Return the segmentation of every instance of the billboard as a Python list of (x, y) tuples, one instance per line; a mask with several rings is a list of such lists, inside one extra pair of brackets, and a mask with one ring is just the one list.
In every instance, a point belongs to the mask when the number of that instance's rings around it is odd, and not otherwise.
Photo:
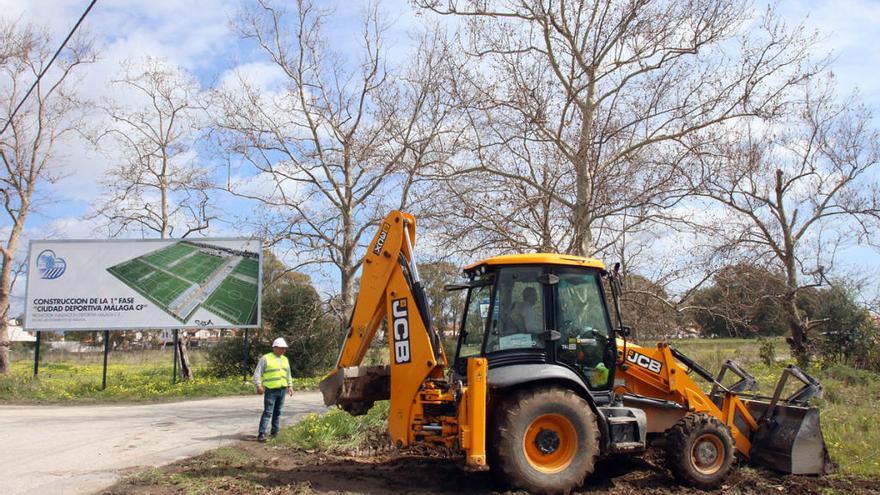
[(25, 309), (25, 328), (31, 330), (107, 330), (217, 327), (222, 328), (250, 328), (259, 326), (262, 276), (261, 241), (257, 239), (121, 240), (46, 240), (30, 242)]

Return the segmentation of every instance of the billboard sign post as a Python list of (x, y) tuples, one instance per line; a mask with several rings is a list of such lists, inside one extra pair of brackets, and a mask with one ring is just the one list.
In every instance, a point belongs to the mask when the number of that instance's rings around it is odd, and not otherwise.
[(173, 382), (177, 381), (179, 330), (197, 328), (257, 328), (260, 324), (262, 277), (262, 241), (252, 238), (199, 239), (85, 240), (43, 240), (30, 242), (25, 307), (24, 329), (37, 331), (34, 376), (39, 372), (40, 334), (44, 331), (103, 331), (104, 341), (102, 390), (106, 389), (106, 376), (111, 330), (159, 329), (173, 331), (174, 349)]
[(178, 354), (179, 348), (178, 350), (179, 340), (179, 332), (176, 328), (173, 332), (173, 367), (172, 384), (176, 384), (177, 380)]
[(34, 378), (37, 378), (39, 371), (39, 364), (41, 340), (41, 333), (38, 329), (35, 333), (35, 343), (34, 366)]
[(75, 331), (157, 329), (224, 328), (257, 328), (260, 322), (261, 268), (261, 242), (257, 239), (177, 239), (173, 240), (93, 241), (32, 241), (30, 247), (24, 327), (30, 329)]
[(102, 390), (106, 390), (107, 378), (107, 374), (108, 356), (110, 344), (110, 331), (106, 329), (103, 333), (104, 345), (103, 365), (102, 382)]

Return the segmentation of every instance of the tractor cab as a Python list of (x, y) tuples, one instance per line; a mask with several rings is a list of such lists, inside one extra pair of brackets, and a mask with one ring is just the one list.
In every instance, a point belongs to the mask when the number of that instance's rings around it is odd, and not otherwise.
[(465, 376), (467, 358), (479, 356), (488, 358), (490, 370), (521, 364), (556, 365), (575, 374), (591, 393), (609, 391), (614, 381), (615, 363), (617, 355), (615, 333), (606, 302), (602, 279), (606, 272), (602, 263), (594, 259), (555, 254), (499, 255), (465, 267), (468, 284), (454, 288), (468, 289), (454, 363), (454, 373), (459, 376)]

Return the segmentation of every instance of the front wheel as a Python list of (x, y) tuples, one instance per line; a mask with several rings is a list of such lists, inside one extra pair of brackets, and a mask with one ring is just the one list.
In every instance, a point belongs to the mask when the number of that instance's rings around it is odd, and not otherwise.
[(570, 390), (555, 388), (547, 388), (527, 391), (517, 394), (500, 404), (496, 412), (493, 447), (493, 458), (505, 481), (515, 487), (525, 489), (533, 493), (568, 493), (581, 484), (587, 475), (592, 473), (598, 452), (598, 429), (595, 416), (585, 400)]
[(725, 480), (731, 469), (734, 456), (734, 443), (728, 427), (715, 417), (705, 414), (688, 414), (666, 432), (666, 464), (679, 482), (705, 490), (717, 488)]

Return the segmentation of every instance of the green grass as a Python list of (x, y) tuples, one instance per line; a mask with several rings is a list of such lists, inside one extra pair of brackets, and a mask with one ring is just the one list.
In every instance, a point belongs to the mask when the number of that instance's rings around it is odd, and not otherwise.
[[(261, 459), (246, 451), (233, 447), (220, 447), (172, 466), (161, 468), (150, 468), (126, 477), (124, 483), (133, 487), (162, 487), (161, 493), (208, 494), (223, 493), (299, 493), (287, 486), (275, 491), (264, 483), (266, 476), (262, 471)], [(144, 493), (136, 489), (134, 493)], [(154, 491), (148, 488), (145, 493)], [(114, 489), (108, 493), (117, 493)]]
[(181, 243), (177, 243), (167, 247), (143, 256), (148, 261), (159, 266), (166, 266), (178, 260), (184, 256), (196, 250), (195, 247), (186, 245)]
[(342, 451), (357, 448), (363, 444), (367, 438), (385, 429), (389, 407), (387, 400), (378, 403), (364, 416), (353, 416), (340, 409), (334, 409), (322, 414), (310, 414), (292, 426), (283, 429), (273, 441), (273, 445), (296, 448), (306, 450), (333, 451)]
[(233, 272), (239, 274), (249, 277), (253, 278), (254, 280), (258, 280), (259, 265), (258, 261), (253, 259), (245, 258), (236, 266)]
[(154, 268), (137, 258), (109, 268), (108, 271), (124, 281), (128, 283), (137, 283), (137, 281), (154, 271)]
[(202, 305), (205, 309), (218, 314), (230, 322), (236, 324), (245, 324), (252, 323), (257, 300), (257, 286), (231, 276), (224, 280), (221, 284)]
[(192, 285), (187, 282), (161, 271), (155, 269), (138, 259), (134, 259), (119, 265), (109, 268), (108, 271), (119, 278), (131, 287), (149, 299), (163, 307), (167, 306)]
[(199, 284), (203, 283), (222, 265), (224, 260), (221, 258), (202, 253), (198, 253), (183, 260), (171, 267), (164, 265), (166, 269), (189, 281)]
[[(104, 402), (109, 401), (134, 402), (189, 398), (199, 398), (253, 394), (254, 389), (249, 377), (246, 383), (241, 376), (220, 378), (207, 375), (206, 353), (195, 350), (189, 351), (195, 376), (193, 380), (172, 384), (172, 357), (169, 351), (111, 352), (109, 358), (106, 390), (101, 391), (102, 371), (102, 354), (80, 355), (65, 353), (47, 353), (42, 361), (38, 378), (33, 379), (33, 357), (20, 356), (14, 361), (9, 375), (0, 377), (0, 402), (25, 403), (35, 403)], [(317, 386), (318, 378), (294, 379), (294, 386), (297, 390), (312, 389)]]

